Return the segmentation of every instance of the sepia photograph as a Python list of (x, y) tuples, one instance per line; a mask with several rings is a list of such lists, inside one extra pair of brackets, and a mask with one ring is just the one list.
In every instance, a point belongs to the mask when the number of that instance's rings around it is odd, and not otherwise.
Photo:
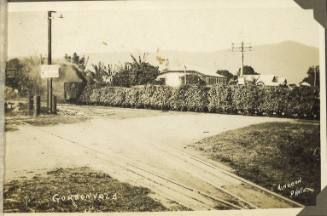
[(321, 146), (327, 143), (322, 139), (321, 128), (326, 122), (320, 117), (325, 115), (321, 100), (325, 101), (325, 67), (320, 54), (326, 49), (321, 46), (321, 26), (314, 18), (314, 10), (305, 10), (294, 1), (272, 0), (260, 1), (256, 0), (172, 1), (139, 1), (67, 2), (8, 2), (7, 23), (7, 53), (4, 88), (5, 142), (5, 161), (3, 195), (3, 211), (7, 213), (158, 212), (168, 212), (302, 208), (315, 205), (322, 186), (321, 159)]

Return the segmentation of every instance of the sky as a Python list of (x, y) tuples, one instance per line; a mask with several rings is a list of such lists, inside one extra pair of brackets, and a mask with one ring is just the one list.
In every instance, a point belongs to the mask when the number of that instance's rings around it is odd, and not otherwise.
[[(47, 10), (57, 10), (53, 22), (53, 57), (61, 57), (66, 53), (82, 53), (127, 52), (144, 51), (153, 52), (157, 50), (173, 50), (199, 52), (208, 52), (231, 48), (231, 44), (245, 41), (253, 45), (277, 43), (282, 41), (291, 40), (310, 46), (319, 47), (318, 24), (313, 18), (313, 12), (309, 10), (302, 10), (294, 1), (276, 0), (260, 0), (251, 0), (247, 1), (241, 0), (217, 0), (171, 1), (125, 1), (103, 2), (77, 2), (37, 3), (10, 3), (8, 15), (8, 57), (47, 55)], [(65, 18), (59, 19), (61, 13)]]

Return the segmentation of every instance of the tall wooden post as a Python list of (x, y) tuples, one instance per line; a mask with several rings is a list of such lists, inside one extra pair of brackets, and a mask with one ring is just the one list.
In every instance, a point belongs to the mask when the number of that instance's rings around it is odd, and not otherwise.
[(57, 112), (57, 97), (53, 95), (52, 102), (51, 113), (56, 114)]
[(28, 97), (28, 110), (30, 115), (34, 114), (33, 113), (33, 97), (34, 96), (30, 95)]
[(50, 104), (49, 101), (50, 103), (49, 98), (49, 78), (47, 78), (47, 108), (48, 112), (51, 108), (50, 109)]
[[(48, 65), (51, 65), (52, 63), (52, 13), (55, 13), (55, 11), (48, 11)], [(47, 85), (48, 85), (47, 88), (48, 91), (47, 102), (48, 111), (51, 112), (52, 104), (52, 78), (50, 78), (49, 80), (48, 78)]]
[(245, 58), (244, 53), (247, 51), (252, 51), (252, 46), (246, 46), (244, 42), (242, 41), (240, 45), (239, 46), (235, 46), (234, 42), (233, 44), (232, 42), (232, 51), (236, 51), (241, 52), (241, 65), (240, 76), (241, 78), (244, 74), (244, 56)]
[(53, 89), (52, 82), (52, 78), (50, 78), (49, 85), (49, 100), (50, 114), (52, 110), (53, 100)]
[(35, 117), (39, 115), (40, 113), (40, 96), (34, 96), (33, 103), (34, 103), (33, 106), (34, 110), (33, 108), (33, 114)]

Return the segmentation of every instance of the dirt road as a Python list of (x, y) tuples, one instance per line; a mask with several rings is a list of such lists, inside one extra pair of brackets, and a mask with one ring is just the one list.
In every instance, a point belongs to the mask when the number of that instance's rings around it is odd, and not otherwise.
[(27, 124), (20, 125), (16, 131), (7, 131), (6, 136), (6, 179), (10, 180), (32, 171), (33, 173), (40, 172), (55, 168), (88, 166), (95, 169), (103, 171), (120, 180), (134, 185), (147, 187), (153, 191), (152, 197), (161, 201), (164, 205), (169, 206), (176, 202), (194, 210), (219, 209), (295, 207), (295, 204), (265, 191), (234, 175), (230, 169), (201, 155), (185, 147), (188, 144), (224, 131), (269, 121), (289, 121), (291, 120), (259, 117), (253, 117), (197, 113), (184, 113), (155, 111), (83, 106), (83, 107), (66, 105), (59, 107), (63, 113), (68, 110), (89, 117), (89, 120), (67, 124), (60, 124), (49, 126), (34, 126)]

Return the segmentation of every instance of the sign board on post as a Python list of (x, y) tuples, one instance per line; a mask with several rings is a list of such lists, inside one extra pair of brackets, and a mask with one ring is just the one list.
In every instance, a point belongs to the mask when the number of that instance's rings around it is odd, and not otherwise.
[(60, 65), (41, 65), (41, 78), (59, 78), (59, 71)]

